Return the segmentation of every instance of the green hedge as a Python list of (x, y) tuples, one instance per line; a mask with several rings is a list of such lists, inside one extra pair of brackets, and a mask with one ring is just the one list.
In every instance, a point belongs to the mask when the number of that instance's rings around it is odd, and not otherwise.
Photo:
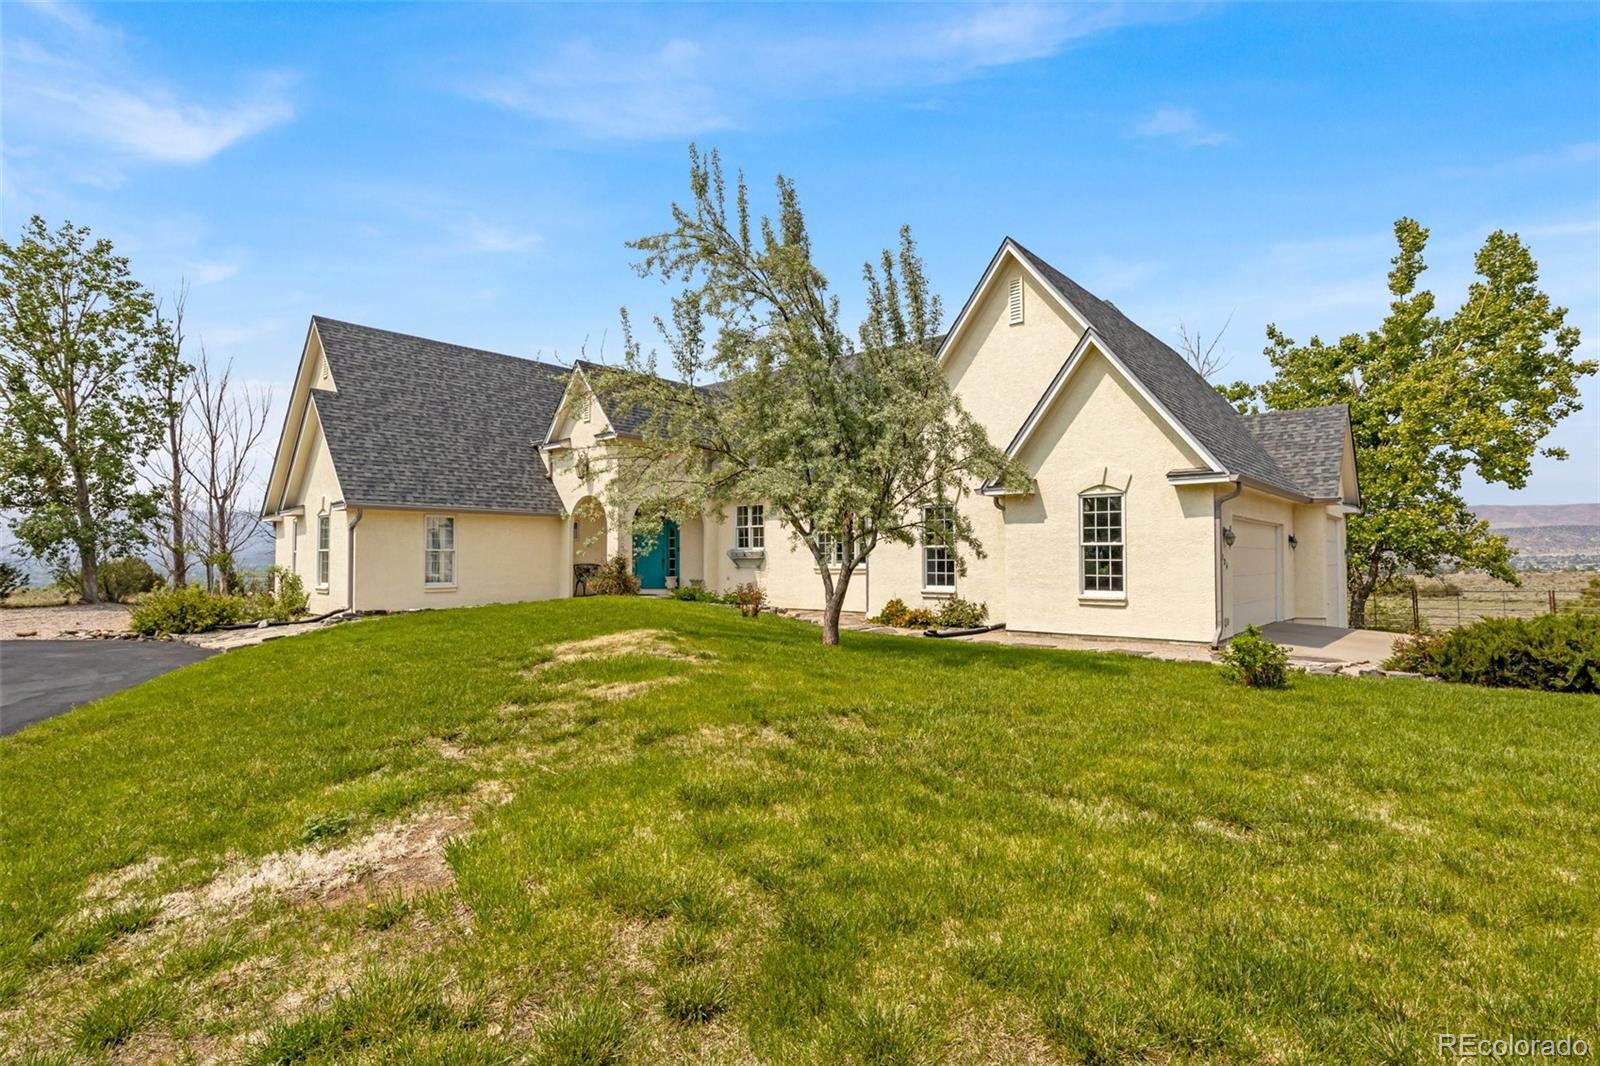
[(1439, 636), (1414, 637), (1400, 646), (1389, 664), (1393, 668), (1409, 669), (1446, 680), (1495, 687), (1514, 687), (1559, 692), (1600, 693), (1600, 617), (1574, 612), (1563, 612), (1524, 619), (1486, 619)]

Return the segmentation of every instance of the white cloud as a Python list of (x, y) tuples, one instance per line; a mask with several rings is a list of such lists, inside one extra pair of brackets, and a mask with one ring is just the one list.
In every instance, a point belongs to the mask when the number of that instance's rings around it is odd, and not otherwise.
[(1172, 140), (1183, 145), (1195, 147), (1210, 147), (1228, 143), (1232, 138), (1226, 134), (1206, 126), (1198, 117), (1194, 109), (1171, 106), (1162, 106), (1133, 128), (1132, 133), (1136, 137)]
[(1476, 178), (1537, 173), (1577, 166), (1591, 166), (1600, 160), (1600, 140), (1573, 143), (1550, 150), (1525, 154), (1507, 159), (1484, 161), (1480, 160), (1469, 164), (1444, 168), (1443, 176), (1455, 178)]
[(191, 283), (201, 286), (218, 283), (229, 280), (238, 274), (241, 267), (240, 262), (235, 258), (222, 260), (212, 259), (203, 259), (194, 261), (184, 275)]
[(686, 17), (675, 12), (673, 33), (658, 33), (632, 15), (629, 26), (532, 50), (511, 72), (463, 86), (467, 94), (599, 139), (672, 140), (747, 125), (766, 112), (872, 92), (917, 91), (978, 76), (991, 69), (1046, 58), (1077, 42), (1130, 24), (1171, 18), (1185, 9), (1156, 5), (1060, 5), (1019, 3), (962, 9), (897, 7), (859, 11), (821, 27), (796, 18), (778, 34), (768, 26), (724, 18), (702, 25), (685, 25)]
[(538, 233), (489, 222), (475, 216), (470, 216), (462, 229), (467, 251), (476, 252), (514, 252), (526, 250), (538, 244), (542, 239)]
[[(280, 73), (259, 74), (223, 102), (201, 102), (164, 81), (143, 76), (134, 69), (121, 36), (76, 7), (47, 2), (22, 9), (47, 16), (32, 26), (33, 38), (13, 31), (4, 43), (8, 137), (20, 146), (54, 144), (62, 148), (70, 161), (68, 171), (76, 180), (102, 185), (120, 182), (119, 162), (138, 161), (184, 165), (202, 163), (240, 141), (292, 120), (296, 112), (290, 98), (294, 78)], [(105, 148), (106, 160), (86, 159), (81, 147), (85, 143)]]

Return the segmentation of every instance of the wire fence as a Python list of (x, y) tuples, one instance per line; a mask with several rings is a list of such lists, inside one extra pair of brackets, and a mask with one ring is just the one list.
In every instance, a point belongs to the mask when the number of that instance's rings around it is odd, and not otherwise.
[(1429, 589), (1380, 593), (1368, 598), (1365, 628), (1402, 632), (1424, 629), (1434, 631), (1453, 628), (1491, 617), (1522, 618), (1565, 610), (1577, 610), (1600, 614), (1600, 602), (1594, 602), (1592, 590), (1587, 601), (1582, 585), (1568, 588), (1527, 588), (1436, 591)]

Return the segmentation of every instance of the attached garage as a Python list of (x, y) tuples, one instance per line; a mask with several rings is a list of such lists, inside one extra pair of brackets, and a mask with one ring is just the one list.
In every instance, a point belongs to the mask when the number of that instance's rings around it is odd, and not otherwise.
[(1281, 526), (1243, 519), (1235, 519), (1232, 526), (1236, 539), (1228, 553), (1232, 574), (1232, 629), (1237, 632), (1252, 624), (1263, 625), (1282, 618), (1280, 605), (1282, 581)]

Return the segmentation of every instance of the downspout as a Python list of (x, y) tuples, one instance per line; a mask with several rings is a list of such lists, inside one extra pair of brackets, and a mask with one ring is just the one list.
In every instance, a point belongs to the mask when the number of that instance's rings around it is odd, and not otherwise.
[(1213, 648), (1220, 647), (1226, 622), (1225, 606), (1223, 593), (1224, 547), (1222, 516), (1222, 505), (1240, 495), (1245, 489), (1239, 477), (1231, 479), (1234, 487), (1228, 494), (1214, 497), (1214, 530), (1216, 630), (1212, 644)]
[(347, 520), (347, 603), (346, 612), (354, 614), (354, 587), (356, 528), (364, 515), (364, 510), (358, 507), (354, 508), (355, 516), (353, 520)]

